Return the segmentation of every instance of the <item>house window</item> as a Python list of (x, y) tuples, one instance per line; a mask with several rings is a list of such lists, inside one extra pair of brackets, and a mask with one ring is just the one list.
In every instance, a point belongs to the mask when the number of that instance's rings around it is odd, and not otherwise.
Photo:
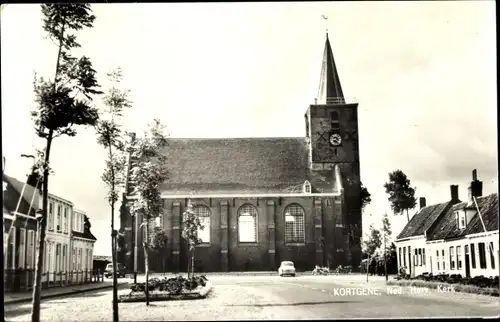
[(402, 251), (401, 247), (398, 248), (399, 261), (399, 265), (401, 268), (402, 264)]
[(34, 242), (35, 231), (33, 230), (28, 230), (28, 234), (27, 239), (28, 239), (27, 244), (27, 265), (29, 269), (33, 269), (34, 267), (34, 254), (35, 250), (34, 245), (35, 247), (35, 240)]
[(25, 264), (25, 260), (26, 238), (26, 229), (24, 228), (20, 228), (19, 232), (20, 232), (18, 255), (18, 267), (20, 268), (24, 268)]
[(331, 127), (332, 130), (338, 130), (340, 129), (339, 120), (339, 115), (337, 111), (334, 111), (330, 113)]
[(490, 255), (491, 267), (493, 269), (495, 269), (495, 261), (494, 250), (494, 246), (493, 242), (490, 242), (489, 245), (489, 251)]
[(426, 249), (422, 249), (422, 253), (423, 265), (425, 266), (426, 265), (425, 250)]
[(451, 246), (449, 249), (450, 266), (450, 269), (453, 270), (455, 269), (455, 261), (454, 246)]
[(487, 268), (486, 259), (485, 247), (485, 243), (478, 243), (479, 258), (480, 264), (480, 269), (485, 269)]
[(456, 249), (457, 266), (457, 269), (461, 269), (462, 267), (461, 250), (461, 246), (457, 246)]
[(476, 259), (475, 248), (475, 244), (471, 243), (470, 245), (471, 257), (471, 266), (474, 270), (476, 267)]
[(57, 210), (57, 232), (60, 232), (62, 228), (62, 206), (60, 205), (58, 205)]
[(305, 228), (304, 221), (305, 213), (302, 207), (298, 205), (294, 204), (287, 207), (284, 212), (285, 214), (285, 243), (305, 243)]
[(436, 255), (437, 269), (439, 272), (440, 268), (440, 261), (439, 254), (439, 250), (436, 250)]
[(303, 188), (303, 192), (308, 194), (311, 193), (311, 184), (307, 181), (305, 181)]
[(465, 229), (466, 227), (465, 214), (461, 214), (460, 217), (460, 224), (459, 228), (461, 229)]
[(64, 233), (67, 233), (68, 231), (68, 208), (66, 207), (64, 207), (64, 216), (63, 221)]
[(457, 227), (460, 227), (459, 222), (459, 216), (458, 212), (456, 212), (454, 213), (455, 217), (455, 222)]
[(443, 248), (442, 253), (442, 264), (443, 268), (441, 269), (446, 270), (446, 266), (445, 255), (445, 251)]
[(48, 223), (48, 230), (53, 230), (54, 221), (53, 206), (53, 202), (50, 202), (49, 205)]
[(406, 247), (403, 247), (403, 267), (406, 267)]
[(73, 248), (72, 253), (72, 270), (76, 270), (76, 248)]
[(200, 221), (201, 225), (203, 225), (203, 229), (199, 229), (197, 233), (198, 234), (198, 238), (201, 239), (202, 243), (210, 243), (210, 219), (211, 213), (208, 207), (200, 205), (199, 206), (195, 206), (193, 210), (194, 212), (198, 217)]
[(66, 271), (67, 269), (67, 245), (63, 245), (62, 252), (62, 271)]
[(238, 211), (238, 239), (240, 243), (257, 243), (257, 217), (258, 213), (255, 207), (247, 204), (242, 206)]
[(422, 266), (422, 261), (423, 263), (422, 258), (422, 249), (418, 249), (418, 262), (419, 266)]

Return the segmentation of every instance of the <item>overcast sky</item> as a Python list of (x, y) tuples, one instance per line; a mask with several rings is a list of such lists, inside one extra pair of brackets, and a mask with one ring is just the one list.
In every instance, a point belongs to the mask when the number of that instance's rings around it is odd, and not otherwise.
[[(325, 36), (327, 27), (345, 95), (359, 101), (360, 152), (362, 180), (372, 194), (373, 203), (366, 208), (364, 226), (368, 227), (371, 221), (380, 222), (381, 215), (390, 209), (383, 187), (390, 171), (402, 169), (417, 188), (417, 197), (426, 196), (428, 205), (449, 200), (451, 184), (458, 184), (461, 200), (466, 199), (471, 172), (475, 167), (484, 183), (484, 194), (497, 193), (497, 130), (495, 1), (432, 2), (402, 2), (146, 4), (97, 4), (91, 5), (97, 18), (93, 28), (76, 33), (82, 48), (77, 53), (89, 56), (105, 89), (107, 85), (105, 75), (110, 69), (120, 66), (124, 73), (123, 88), (131, 90), (133, 108), (127, 112), (124, 123), (128, 130), (138, 131), (155, 117), (161, 118), (173, 137), (294, 137), (305, 135), (303, 115), (317, 94)], [(53, 77), (57, 47), (44, 36), (39, 5), (7, 5), (1, 12), (2, 152), (6, 159), (6, 173), (22, 180), (29, 169), (30, 161), (19, 157), (23, 153), (31, 153), (38, 142), (35, 138), (28, 111), (34, 107), (32, 81), (35, 70), (40, 76)], [(51, 163), (55, 173), (50, 179), (50, 192), (70, 200), (90, 216), (93, 232), (98, 238), (94, 254), (110, 255), (109, 209), (100, 177), (104, 166), (104, 151), (96, 142), (93, 129), (78, 128), (78, 137), (56, 139), (51, 152)], [(407, 217), (393, 217), (394, 230), (400, 230)], [(326, 23), (321, 17), (322, 13), (330, 17)], [(95, 103), (102, 108), (102, 102), (98, 98)]]

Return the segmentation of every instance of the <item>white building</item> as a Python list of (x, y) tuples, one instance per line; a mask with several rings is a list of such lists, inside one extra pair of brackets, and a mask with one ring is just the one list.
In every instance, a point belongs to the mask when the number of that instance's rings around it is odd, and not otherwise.
[(81, 210), (73, 209), (72, 231), (71, 238), (72, 260), (70, 269), (74, 271), (91, 271), (93, 268), (93, 250), (96, 239), (89, 230), (85, 226), (85, 221), (86, 213)]
[(473, 170), (473, 180), (469, 188), (469, 197), (467, 202), (461, 202), (458, 197), (458, 186), (451, 186), (451, 198), (449, 202), (428, 206), (423, 205), (398, 236), (395, 243), (398, 251), (398, 266), (405, 268), (406, 272), (412, 276), (417, 276), (424, 273), (441, 274), (459, 274), (463, 277), (487, 276), (499, 276), (498, 193), (482, 197), (482, 182), (477, 180), (476, 170)]

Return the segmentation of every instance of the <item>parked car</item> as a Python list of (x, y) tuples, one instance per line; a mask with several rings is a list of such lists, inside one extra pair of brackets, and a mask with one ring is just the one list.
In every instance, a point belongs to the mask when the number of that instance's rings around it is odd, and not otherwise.
[[(125, 277), (126, 272), (125, 267), (123, 264), (119, 263), (117, 263), (117, 277)], [(107, 278), (111, 277), (113, 274), (113, 265), (112, 263), (108, 263), (106, 267), (104, 272), (104, 276)]]
[(291, 261), (282, 261), (280, 266), (278, 270), (279, 276), (289, 275), (294, 276), (296, 275), (296, 270), (293, 262)]

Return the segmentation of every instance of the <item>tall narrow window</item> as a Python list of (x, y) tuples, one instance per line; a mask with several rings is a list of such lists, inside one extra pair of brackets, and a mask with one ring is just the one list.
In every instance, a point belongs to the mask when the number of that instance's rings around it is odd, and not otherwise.
[(53, 230), (54, 229), (53, 224), (54, 226), (54, 207), (53, 202), (50, 202), (49, 205), (48, 223), (47, 229), (49, 230)]
[(398, 251), (399, 267), (403, 266), (402, 263), (402, 248), (400, 247), (399, 246)]
[(449, 249), (450, 268), (452, 270), (456, 269), (455, 268), (455, 261), (454, 250), (454, 246), (451, 246)]
[(309, 181), (305, 181), (304, 185), (303, 186), (303, 192), (307, 194), (311, 193), (311, 183), (310, 185)]
[(18, 255), (19, 253), (18, 263), (18, 267), (20, 268), (24, 268), (25, 266), (25, 262), (26, 256), (25, 258), (26, 240), (26, 229), (24, 228), (20, 228), (19, 248)]
[(456, 249), (457, 266), (457, 269), (461, 269), (462, 267), (461, 249), (461, 246), (457, 246)]
[(68, 208), (66, 207), (64, 207), (64, 212), (63, 223), (64, 233), (68, 233)]
[(440, 268), (440, 261), (439, 254), (439, 250), (436, 250), (436, 255), (437, 269), (439, 272)]
[(406, 267), (406, 247), (403, 247), (403, 267)]
[(422, 254), (423, 264), (425, 267), (426, 263), (425, 250), (426, 249), (422, 249)]
[(495, 269), (495, 263), (494, 248), (494, 244), (495, 243), (491, 242), (489, 244), (489, 251), (490, 255), (491, 267), (493, 269)]
[(257, 218), (258, 214), (257, 209), (253, 206), (248, 204), (242, 206), (238, 211), (238, 239), (240, 243), (256, 243), (258, 235), (257, 230)]
[(77, 266), (76, 268), (76, 256), (77, 258), (76, 248), (73, 248), (72, 251), (72, 269), (73, 271), (76, 270)]
[(27, 251), (27, 265), (29, 269), (33, 269), (34, 267), (34, 260), (35, 256), (34, 252), (34, 248), (35, 242), (34, 244), (35, 231), (33, 230), (28, 230), (28, 234)]
[(478, 243), (479, 258), (480, 264), (480, 269), (486, 269), (487, 267), (486, 258), (485, 247), (485, 243)]
[(286, 208), (284, 212), (285, 218), (285, 243), (305, 243), (305, 214), (304, 209), (300, 206), (296, 204), (292, 204)]
[(62, 271), (67, 271), (67, 245), (63, 245), (62, 256)]
[(12, 229), (10, 236), (10, 249), (11, 247), (10, 254), (11, 254), (10, 261), (11, 261), (9, 267), (9, 268), (14, 269), (16, 268), (16, 233), (17, 227), (14, 226)]
[(443, 268), (441, 269), (446, 270), (446, 266), (445, 255), (445, 251), (443, 248), (442, 253), (442, 262)]
[(202, 243), (210, 243), (210, 217), (211, 213), (209, 208), (205, 206), (202, 205), (198, 205), (193, 208), (194, 213), (197, 215), (203, 228), (198, 230), (198, 238), (201, 239)]
[(57, 210), (57, 231), (60, 232), (62, 228), (62, 206), (60, 205), (58, 205)]
[(421, 266), (422, 266), (423, 261), (422, 260), (422, 250), (420, 247), (418, 250), (418, 265)]

